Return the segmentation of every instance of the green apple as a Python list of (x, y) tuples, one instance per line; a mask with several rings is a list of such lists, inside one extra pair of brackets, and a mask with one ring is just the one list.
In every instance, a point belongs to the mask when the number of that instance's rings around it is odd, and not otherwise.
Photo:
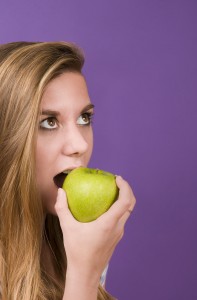
[(81, 222), (88, 222), (92, 221), (96, 219), (110, 208), (111, 205), (116, 201), (118, 196), (119, 190), (116, 184), (115, 177), (112, 173), (107, 172), (97, 169), (95, 169), (80, 167), (71, 171), (64, 180), (63, 187), (67, 195), (68, 205), (71, 212), (76, 219)]

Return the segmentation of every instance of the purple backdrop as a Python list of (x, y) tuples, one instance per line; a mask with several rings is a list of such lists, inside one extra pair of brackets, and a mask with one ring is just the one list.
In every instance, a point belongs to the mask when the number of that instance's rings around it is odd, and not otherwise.
[(197, 220), (196, 216), (197, 202), (197, 140), (196, 136), (197, 122), (197, 105), (196, 101), (197, 89), (197, 0), (191, 0), (132, 0), (101, 0), (97, 1), (87, 0), (43, 0), (25, 1), (5, 0), (0, 2), (0, 43), (21, 40), (39, 41), (64, 40), (78, 43), (84, 49), (86, 56), (86, 64), (84, 70), (88, 83), (92, 101), (96, 106), (96, 114), (94, 123), (95, 145), (91, 166), (100, 168), (120, 174), (130, 182), (136, 195), (137, 205), (132, 217), (127, 224), (124, 237), (115, 252), (110, 265), (107, 283), (107, 288), (121, 300), (193, 300), (197, 299), (197, 240), (196, 236)]

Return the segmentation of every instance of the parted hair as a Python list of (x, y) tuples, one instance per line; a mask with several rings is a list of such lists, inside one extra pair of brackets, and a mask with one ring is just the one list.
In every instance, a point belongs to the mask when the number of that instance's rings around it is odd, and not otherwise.
[[(67, 263), (63, 242), (63, 237), (58, 218), (49, 214), (44, 219), (42, 204), (37, 190), (35, 176), (35, 149), (41, 98), (48, 83), (56, 77), (65, 72), (72, 71), (81, 73), (84, 62), (84, 56), (81, 50), (74, 44), (63, 42), (14, 42), (0, 46), (0, 288), (0, 297), (4, 300), (61, 300), (63, 296)], [(44, 238), (46, 238), (55, 257), (54, 262), (58, 280), (53, 279), (42, 264), (41, 253)], [(114, 299), (99, 285), (98, 300)]]

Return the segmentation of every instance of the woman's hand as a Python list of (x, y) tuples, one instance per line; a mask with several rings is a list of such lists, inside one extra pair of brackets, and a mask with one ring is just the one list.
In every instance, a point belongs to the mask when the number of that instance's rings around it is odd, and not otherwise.
[(84, 284), (88, 284), (92, 286), (98, 286), (101, 274), (111, 257), (117, 244), (123, 236), (125, 224), (133, 209), (136, 201), (132, 191), (128, 183), (119, 176), (117, 176), (116, 179), (117, 186), (119, 187), (119, 198), (110, 208), (107, 212), (100, 216), (97, 220), (87, 223), (78, 222), (72, 215), (68, 208), (66, 196), (65, 192), (61, 189), (59, 189), (57, 199), (55, 206), (56, 211), (59, 218), (61, 227), (63, 232), (64, 241), (64, 245), (67, 257), (67, 280), (84, 282)]

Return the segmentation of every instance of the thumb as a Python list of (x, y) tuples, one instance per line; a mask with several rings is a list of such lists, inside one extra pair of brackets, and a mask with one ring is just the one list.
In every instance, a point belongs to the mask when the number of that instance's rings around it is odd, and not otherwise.
[(71, 216), (71, 215), (70, 211), (68, 207), (67, 199), (65, 191), (61, 188), (59, 188), (58, 191), (57, 195), (57, 199), (54, 207), (59, 218), (61, 225), (63, 221)]

